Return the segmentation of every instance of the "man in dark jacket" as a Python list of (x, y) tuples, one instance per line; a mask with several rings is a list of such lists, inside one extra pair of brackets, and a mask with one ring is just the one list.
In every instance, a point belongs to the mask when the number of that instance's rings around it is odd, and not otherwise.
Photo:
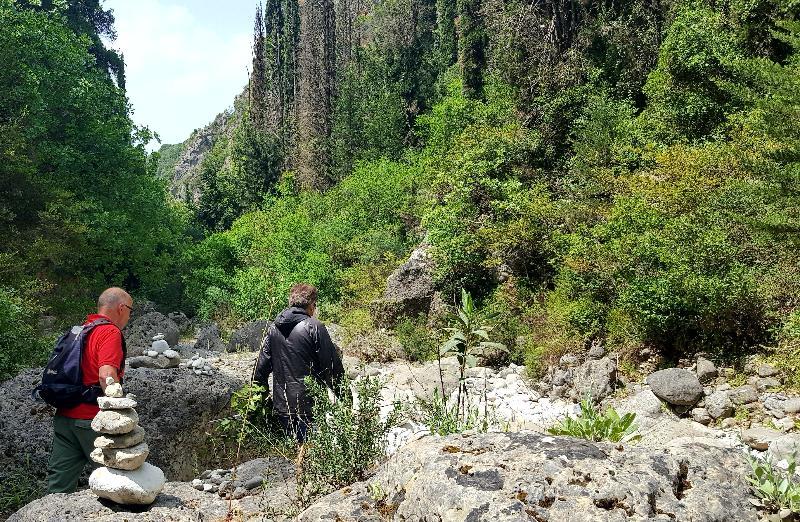
[(342, 362), (325, 326), (313, 316), (316, 311), (317, 290), (313, 285), (299, 284), (292, 287), (289, 296), (289, 307), (278, 315), (263, 341), (253, 377), (254, 382), (267, 387), (269, 374), (274, 372), (272, 393), (275, 411), (285, 429), (301, 442), (305, 441), (309, 424), (312, 419), (312, 402), (304, 383), (305, 376), (311, 376), (334, 390), (338, 381), (344, 373)]

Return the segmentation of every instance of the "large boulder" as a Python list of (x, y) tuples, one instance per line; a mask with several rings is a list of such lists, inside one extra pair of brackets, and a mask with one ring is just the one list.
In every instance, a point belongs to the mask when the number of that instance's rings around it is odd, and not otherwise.
[[(240, 376), (232, 372), (219, 372), (210, 377), (197, 375), (183, 368), (159, 370), (143, 368), (128, 370), (125, 374), (125, 391), (136, 395), (139, 422), (146, 431), (146, 439), (151, 451), (147, 460), (163, 469), (168, 479), (185, 480), (192, 477), (194, 466), (201, 466), (214, 455), (209, 454), (206, 435), (209, 421), (227, 414), (231, 394), (245, 384), (252, 361), (244, 361)], [(52, 408), (43, 403), (35, 403), (29, 393), (40, 381), (42, 368), (25, 370), (14, 378), (0, 384), (0, 449), (0, 482), (15, 469), (25, 468), (39, 478), (44, 478), (52, 440)]]
[(141, 355), (152, 346), (152, 337), (158, 334), (163, 334), (170, 347), (176, 346), (179, 339), (179, 329), (175, 322), (159, 312), (149, 312), (138, 318), (130, 322), (124, 331), (127, 348), (129, 356), (134, 356)]
[(692, 406), (698, 402), (704, 395), (703, 387), (698, 378), (695, 374), (687, 370), (676, 368), (669, 368), (652, 373), (645, 379), (655, 395), (669, 404), (677, 406)]
[(357, 483), (321, 498), (298, 516), (301, 521), (345, 520), (380, 521), (387, 517), (399, 520), (529, 520), (550, 521), (575, 520), (588, 521), (641, 520), (720, 520), (757, 521), (757, 512), (748, 502), (749, 490), (746, 478), (749, 468), (745, 457), (737, 450), (691, 445), (658, 450), (628, 446), (621, 449), (611, 444), (597, 444), (569, 437), (548, 437), (530, 432), (492, 433), (468, 436), (425, 437), (402, 448), (367, 481)]
[(221, 333), (217, 323), (212, 323), (208, 325), (200, 328), (197, 340), (194, 346), (195, 349), (199, 349), (217, 352), (223, 352), (227, 348), (221, 338)]
[(253, 352), (259, 350), (263, 341), (272, 322), (267, 320), (257, 320), (245, 324), (231, 335), (230, 341), (227, 348), (227, 352)]
[(574, 390), (578, 400), (589, 397), (595, 402), (599, 403), (613, 392), (616, 381), (616, 365), (614, 361), (606, 356), (598, 360), (589, 359), (580, 366), (574, 371), (572, 377)]
[(430, 308), (435, 289), (433, 276), (434, 264), (427, 244), (423, 243), (412, 252), (408, 260), (389, 276), (383, 297), (375, 302), (373, 306), (377, 321), (380, 326), (390, 327), (395, 325), (400, 316), (416, 316), (420, 314), (427, 314)]

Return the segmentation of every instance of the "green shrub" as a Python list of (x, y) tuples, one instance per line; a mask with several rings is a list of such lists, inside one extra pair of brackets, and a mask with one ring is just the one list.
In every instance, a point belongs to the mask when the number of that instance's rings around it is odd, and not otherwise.
[(405, 317), (395, 326), (395, 335), (403, 347), (406, 355), (410, 361), (427, 361), (436, 359), (439, 345), (437, 332), (433, 332), (427, 329), (426, 324), (427, 319), (425, 314), (421, 314), (415, 318)]
[(483, 433), (487, 432), (491, 427), (506, 427), (491, 414), (487, 411), (480, 411), (479, 407), (459, 408), (458, 404), (448, 405), (446, 398), (442, 396), (438, 389), (435, 389), (430, 400), (418, 400), (415, 405), (414, 412), (418, 421), (428, 427), (431, 433), (442, 436), (474, 430)]
[(298, 482), (304, 495), (313, 496), (326, 493), (365, 478), (367, 474), (385, 453), (386, 435), (397, 419), (393, 412), (384, 422), (380, 416), (380, 396), (381, 384), (377, 379), (367, 378), (354, 382), (354, 394), (351, 388), (351, 381), (345, 376), (337, 386), (335, 400), (329, 399), (328, 388), (311, 378), (306, 379), (306, 386), (314, 402), (313, 411), (314, 423), (307, 439), (305, 456), (302, 462)]
[(795, 514), (800, 513), (800, 481), (795, 474), (796, 464), (796, 454), (787, 459), (789, 464), (785, 470), (781, 469), (774, 465), (771, 459), (761, 460), (749, 457), (752, 473), (747, 478), (751, 485), (751, 490), (757, 498), (756, 504), (770, 511), (776, 512), (786, 508)]
[(38, 315), (42, 309), (37, 302), (18, 290), (12, 288), (0, 287), (0, 381), (13, 377), (19, 370), (44, 363), (50, 352), (52, 339), (45, 339), (41, 337), (37, 329)]
[(568, 417), (563, 421), (548, 429), (549, 433), (556, 435), (566, 435), (585, 439), (597, 442), (603, 441), (618, 442), (625, 442), (638, 439), (640, 435), (636, 433), (638, 427), (634, 424), (635, 416), (633, 412), (620, 417), (613, 407), (608, 407), (601, 415), (589, 398), (580, 402), (581, 414), (578, 418)]

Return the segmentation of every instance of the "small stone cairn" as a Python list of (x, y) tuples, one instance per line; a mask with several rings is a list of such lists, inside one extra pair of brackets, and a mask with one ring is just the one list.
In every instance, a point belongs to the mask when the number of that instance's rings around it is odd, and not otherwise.
[(180, 362), (180, 353), (170, 348), (164, 334), (160, 333), (152, 337), (151, 349), (145, 351), (142, 356), (134, 357), (129, 360), (129, 365), (133, 368), (142, 367), (160, 369), (173, 368), (179, 366)]
[(101, 434), (95, 440), (95, 448), (90, 457), (101, 466), (90, 475), (89, 486), (98, 497), (107, 499), (120, 504), (130, 504), (147, 505), (152, 503), (164, 487), (165, 477), (161, 469), (146, 462), (150, 449), (144, 440), (145, 432), (138, 424), (138, 415), (134, 408), (138, 406), (133, 395), (123, 396), (122, 386), (109, 377), (104, 396), (98, 398), (98, 404), (101, 410), (94, 418), (91, 425), (93, 430)]

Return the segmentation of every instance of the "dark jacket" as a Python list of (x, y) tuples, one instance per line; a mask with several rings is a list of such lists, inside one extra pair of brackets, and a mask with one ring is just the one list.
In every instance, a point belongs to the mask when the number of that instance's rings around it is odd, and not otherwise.
[(341, 359), (324, 325), (314, 317), (310, 317), (304, 309), (297, 307), (290, 307), (281, 312), (275, 320), (262, 343), (259, 357), (254, 370), (253, 381), (267, 387), (269, 373), (274, 372), (272, 393), (275, 411), (280, 415), (303, 415), (311, 418), (313, 404), (304, 385), (304, 378), (310, 375), (333, 389), (344, 372)]

